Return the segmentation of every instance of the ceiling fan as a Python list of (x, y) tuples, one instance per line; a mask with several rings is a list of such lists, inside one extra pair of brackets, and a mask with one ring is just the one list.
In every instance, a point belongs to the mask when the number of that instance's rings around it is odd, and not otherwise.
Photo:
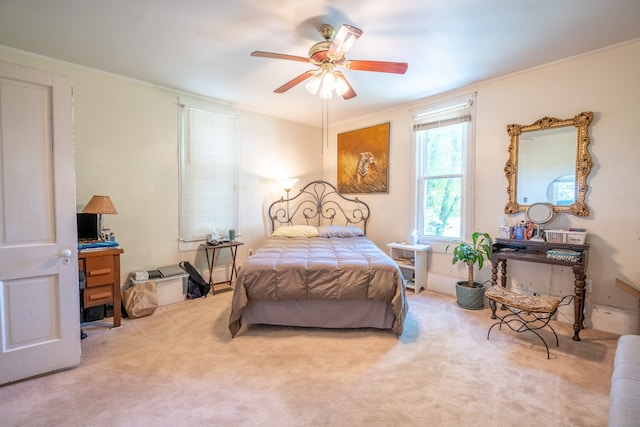
[(354, 70), (404, 74), (408, 67), (408, 63), (361, 60), (346, 60), (346, 54), (356, 41), (362, 35), (362, 30), (350, 25), (342, 25), (338, 32), (329, 24), (322, 24), (318, 31), (325, 40), (315, 44), (310, 48), (308, 57), (258, 51), (251, 52), (251, 56), (279, 59), (310, 63), (318, 67), (303, 73), (274, 90), (275, 93), (283, 93), (306, 80), (311, 79), (306, 85), (307, 90), (314, 94), (320, 91), (321, 98), (330, 98), (333, 90), (346, 100), (353, 98), (356, 94), (343, 73), (334, 69), (339, 66)]

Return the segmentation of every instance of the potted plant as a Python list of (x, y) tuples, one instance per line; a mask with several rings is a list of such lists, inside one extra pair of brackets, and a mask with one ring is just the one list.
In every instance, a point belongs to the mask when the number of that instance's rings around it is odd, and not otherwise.
[(474, 268), (477, 263), (478, 269), (482, 269), (485, 259), (490, 260), (491, 254), (492, 240), (488, 233), (478, 232), (473, 232), (471, 242), (457, 241), (451, 243), (445, 248), (448, 252), (450, 244), (458, 244), (453, 249), (453, 255), (452, 264), (460, 262), (466, 263), (468, 270), (468, 280), (456, 282), (456, 290), (457, 302), (460, 307), (471, 309), (480, 309), (484, 307), (484, 284), (478, 283), (474, 281)]

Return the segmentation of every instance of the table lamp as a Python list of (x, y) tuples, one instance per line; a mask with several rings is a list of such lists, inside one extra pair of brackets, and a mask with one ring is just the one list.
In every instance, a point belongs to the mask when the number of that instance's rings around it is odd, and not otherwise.
[(102, 224), (102, 214), (117, 214), (117, 211), (112, 202), (109, 196), (94, 195), (89, 202), (85, 207), (81, 213), (85, 213), (98, 214), (98, 225), (99, 231), (101, 234), (103, 229)]

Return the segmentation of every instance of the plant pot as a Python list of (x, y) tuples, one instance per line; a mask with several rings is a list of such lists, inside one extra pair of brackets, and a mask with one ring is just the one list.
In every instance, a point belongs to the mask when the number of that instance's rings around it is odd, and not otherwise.
[(477, 310), (484, 308), (485, 286), (482, 284), (475, 282), (473, 287), (467, 287), (467, 281), (461, 281), (456, 283), (456, 294), (458, 307), (459, 306), (466, 309)]

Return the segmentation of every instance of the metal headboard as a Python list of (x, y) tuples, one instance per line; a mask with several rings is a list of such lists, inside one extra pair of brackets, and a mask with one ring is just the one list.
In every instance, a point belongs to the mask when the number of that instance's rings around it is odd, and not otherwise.
[(271, 223), (272, 233), (277, 227), (287, 225), (298, 225), (302, 224), (319, 226), (324, 225), (354, 225), (360, 227), (365, 234), (370, 214), (370, 210), (367, 204), (357, 198), (349, 198), (339, 193), (335, 186), (323, 180), (319, 180), (311, 182), (304, 186), (296, 196), (286, 199), (284, 197), (269, 205), (268, 213)]

